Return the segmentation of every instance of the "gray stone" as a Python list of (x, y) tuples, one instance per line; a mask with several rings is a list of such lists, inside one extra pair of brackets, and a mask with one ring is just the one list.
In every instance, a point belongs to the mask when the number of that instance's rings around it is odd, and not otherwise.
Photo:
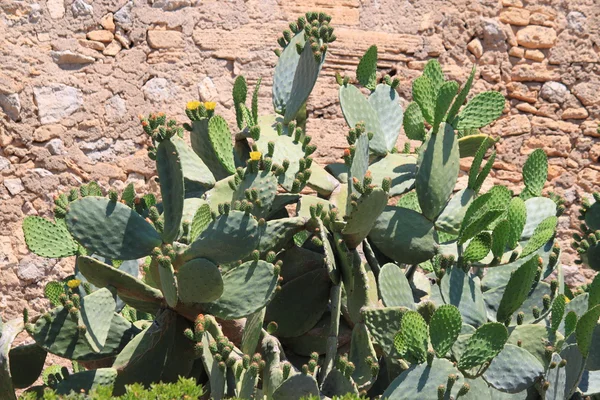
[(81, 91), (75, 88), (62, 84), (55, 84), (51, 86), (34, 87), (34, 99), (37, 106), (39, 119), (41, 124), (48, 124), (57, 122), (77, 111), (83, 104), (83, 100)]
[(11, 165), (10, 161), (7, 158), (0, 156), (0, 171), (2, 171), (8, 169)]
[(106, 120), (109, 122), (118, 122), (122, 120), (127, 114), (127, 110), (126, 103), (119, 95), (115, 95), (106, 101), (105, 105)]
[(184, 7), (188, 7), (192, 5), (192, 1), (188, 0), (155, 0), (152, 5), (153, 8), (161, 8), (166, 11), (173, 11)]
[(87, 3), (83, 0), (76, 0), (72, 3), (71, 7), (73, 15), (77, 18), (77, 17), (88, 16), (93, 14), (93, 6)]
[(28, 201), (24, 203), (22, 207), (22, 212), (26, 215), (38, 215), (38, 213), (31, 202)]
[(569, 89), (563, 84), (559, 82), (553, 81), (548, 82), (544, 83), (540, 91), (540, 97), (548, 102), (562, 104), (567, 100), (569, 93)]
[(205, 102), (208, 101), (218, 101), (218, 92), (216, 87), (214, 83), (211, 78), (207, 76), (198, 84), (198, 88), (200, 100)]
[(20, 100), (18, 94), (14, 93), (12, 94), (0, 94), (0, 106), (6, 115), (14, 121), (20, 120), (20, 115), (21, 107)]
[(129, 2), (116, 12), (113, 17), (116, 24), (117, 25), (127, 30), (131, 29), (133, 23), (132, 16), (132, 12), (134, 5), (133, 1), (129, 1)]
[(14, 178), (12, 179), (5, 179), (4, 181), (4, 185), (11, 195), (14, 196), (20, 193), (25, 189), (20, 178)]
[(68, 50), (63, 51), (52, 51), (51, 56), (54, 62), (59, 65), (70, 64), (87, 64), (95, 62), (95, 58), (90, 56), (85, 55)]
[(499, 22), (493, 19), (484, 18), (482, 21), (484, 48), (489, 49), (506, 48), (506, 43), (507, 35), (502, 27)]
[(100, 151), (109, 148), (113, 143), (113, 139), (105, 137), (98, 140), (90, 142), (84, 141), (79, 142), (79, 147), (83, 152)]
[(31, 171), (37, 175), (41, 178), (42, 178), (54, 175), (51, 171), (48, 170), (43, 168), (35, 168), (31, 170)]
[(61, 155), (66, 153), (63, 142), (60, 138), (55, 138), (46, 143), (45, 146), (52, 155)]
[(20, 279), (30, 283), (40, 281), (45, 277), (46, 273), (46, 268), (49, 267), (50, 260), (37, 257), (35, 259), (32, 257), (27, 257), (20, 261), (17, 270), (17, 275)]
[(577, 32), (581, 33), (585, 33), (587, 26), (586, 22), (587, 18), (584, 14), (578, 11), (572, 11), (567, 14), (567, 20), (568, 28)]
[(177, 93), (177, 88), (164, 78), (155, 77), (146, 82), (142, 89), (145, 95), (146, 99), (152, 102), (162, 102), (168, 100)]

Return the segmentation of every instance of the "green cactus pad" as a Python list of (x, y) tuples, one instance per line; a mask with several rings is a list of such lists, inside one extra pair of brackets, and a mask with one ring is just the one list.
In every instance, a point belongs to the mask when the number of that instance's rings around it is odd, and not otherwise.
[(408, 106), (405, 111), (403, 121), (404, 132), (409, 139), (414, 140), (424, 141), (426, 137), (426, 132), (424, 124), (424, 118), (422, 114), (421, 109), (416, 102), (411, 102)]
[(356, 72), (356, 77), (359, 83), (363, 86), (367, 88), (372, 91), (375, 90), (377, 83), (377, 46), (372, 45), (365, 53), (359, 62)]
[(212, 221), (211, 212), (210, 206), (206, 202), (197, 209), (193, 217), (191, 224), (189, 238), (191, 242), (195, 241), (196, 239)]
[(384, 142), (388, 152), (391, 152), (395, 147), (398, 136), (402, 127), (403, 119), (403, 114), (399, 99), (400, 97), (394, 88), (386, 84), (379, 84), (367, 99), (377, 114), (380, 123), (382, 138), (373, 137), (375, 147), (380, 140)]
[(384, 353), (391, 357), (400, 357), (394, 345), (394, 334), (400, 330), (401, 321), (402, 317), (409, 309), (402, 307), (370, 308), (365, 307), (361, 311), (361, 315), (374, 343), (380, 346)]
[(353, 363), (356, 368), (352, 376), (352, 378), (359, 387), (364, 387), (377, 378), (378, 377), (372, 375), (373, 371), (370, 364), (366, 361), (369, 356), (373, 360), (377, 360), (377, 355), (374, 348), (367, 328), (363, 322), (356, 324), (352, 330), (352, 335), (350, 345), (349, 361)]
[(471, 203), (466, 212), (461, 227), (459, 234), (459, 244), (463, 244), (469, 239), (475, 236), (489, 227), (501, 216), (505, 213), (511, 198), (511, 193), (505, 186), (494, 186), (490, 191), (480, 196)]
[(254, 206), (252, 212), (257, 218), (266, 217), (270, 211), (277, 192), (278, 181), (274, 174), (269, 171), (261, 170), (255, 173), (246, 170), (243, 178), (233, 195), (232, 201), (242, 201), (246, 199), (246, 195), (245, 194), (247, 190), (256, 190), (257, 194), (258, 194), (257, 201), (252, 201)]
[(533, 197), (525, 200), (526, 214), (526, 222), (521, 236), (521, 240), (529, 239), (533, 234), (537, 226), (545, 219), (552, 216), (556, 216), (556, 203), (550, 199), (545, 197)]
[(213, 302), (204, 304), (206, 311), (219, 318), (226, 319), (233, 319), (242, 318), (254, 313), (261, 309), (271, 300), (277, 286), (278, 276), (274, 271), (273, 265), (264, 261), (261, 260), (257, 261), (249, 261), (223, 274), (223, 281), (224, 289), (223, 293), (219, 299)]
[(580, 317), (577, 323), (575, 334), (578, 348), (583, 356), (587, 357), (591, 349), (594, 330), (600, 317), (600, 305), (596, 305)]
[(455, 306), (446, 304), (438, 307), (432, 316), (429, 325), (429, 333), (432, 346), (439, 358), (440, 357), (445, 357), (450, 350), (460, 334), (462, 325), (462, 318), (459, 309)]
[(484, 299), (481, 291), (479, 278), (463, 271), (462, 269), (453, 266), (442, 278), (440, 285), (440, 290), (445, 303), (455, 306), (460, 310), (462, 317), (464, 323), (479, 327), (487, 321)]
[(546, 349), (547, 345), (556, 345), (564, 339), (563, 335), (556, 333), (549, 327), (542, 324), (528, 324), (524, 323), (510, 328), (510, 335), (507, 342), (508, 344), (519, 345), (537, 358), (542, 365), (547, 366), (548, 362), (546, 354)]
[(172, 308), (175, 308), (178, 302), (179, 297), (178, 292), (177, 282), (174, 269), (171, 263), (167, 265), (159, 265), (158, 268), (160, 280), (160, 284), (163, 295), (168, 306)]
[(374, 225), (369, 235), (370, 240), (383, 254), (400, 263), (417, 264), (432, 258), (435, 254), (437, 250), (436, 245), (436, 235), (433, 224), (419, 213), (405, 208), (387, 206), (380, 215)]
[[(369, 140), (367, 134), (363, 133), (356, 142), (354, 154), (352, 158), (352, 163), (349, 170), (349, 197), (353, 194), (360, 195), (354, 187), (353, 182), (355, 178), (362, 184), (364, 180), (364, 177), (367, 172), (369, 165)], [(347, 204), (350, 204), (349, 200)], [(349, 207), (347, 211), (349, 213)]]
[(490, 91), (478, 94), (469, 101), (467, 105), (457, 116), (456, 129), (461, 130), (479, 128), (486, 126), (500, 117), (505, 105), (505, 97), (499, 92)]
[(562, 399), (571, 398), (571, 396), (578, 385), (582, 376), (581, 375), (582, 370), (585, 368), (585, 360), (576, 344), (571, 344), (563, 347), (559, 353), (561, 358), (566, 361), (565, 375), (565, 389), (563, 397), (558, 397)]
[[(127, 303), (131, 303), (132, 306), (146, 312), (154, 313), (161, 304), (163, 299), (162, 293), (158, 290), (146, 284), (140, 280), (125, 272), (110, 266), (96, 259), (85, 256), (80, 256), (77, 261), (77, 266), (82, 275), (92, 284), (98, 287), (114, 286), (117, 290), (118, 295)], [(135, 300), (135, 305), (131, 302)]]
[(378, 285), (381, 298), (386, 307), (405, 307), (413, 310), (415, 307), (411, 286), (402, 269), (393, 263), (387, 263), (380, 269), (378, 280)]
[(58, 383), (55, 389), (56, 393), (60, 395), (66, 395), (72, 392), (78, 393), (81, 392), (87, 393), (94, 389), (113, 385), (117, 376), (117, 371), (113, 368), (99, 368), (91, 370), (79, 372), (75, 374), (70, 375), (65, 379)]
[(204, 258), (208, 259), (216, 264), (224, 264), (239, 260), (251, 253), (258, 245), (260, 239), (258, 225), (255, 219), (250, 215), (240, 211), (230, 211), (229, 214), (222, 215), (213, 220), (191, 245), (183, 252), (182, 261), (187, 261), (197, 258)]
[(213, 187), (215, 183), (215, 178), (210, 170), (199, 156), (189, 147), (185, 141), (177, 136), (173, 136), (170, 140), (175, 147), (180, 161), (184, 179), (184, 185), (186, 194), (202, 192), (209, 188)]
[[(46, 360), (47, 352), (35, 343), (31, 344), (27, 344), (14, 347), (8, 352), (8, 356), (10, 371), (10, 377), (13, 387), (20, 389), (26, 388), (34, 384), (42, 372)], [(8, 387), (5, 383), (0, 385), (0, 393), (4, 392), (2, 388)], [(9, 329), (3, 328), (7, 333)]]
[(266, 309), (264, 308), (247, 317), (246, 323), (244, 327), (241, 346), (241, 349), (244, 354), (252, 355), (256, 352), (258, 343), (259, 343), (265, 315)]
[(437, 94), (432, 81), (426, 76), (424, 75), (419, 77), (413, 81), (412, 90), (413, 99), (420, 107), (422, 115), (429, 124), (433, 124), (434, 120), (435, 106), (435, 101)]
[(458, 365), (458, 369), (465, 370), (479, 366), (497, 356), (503, 348), (508, 337), (508, 332), (505, 326), (500, 323), (490, 322), (479, 327), (475, 333), (467, 341), (465, 349), (460, 358)]
[(235, 165), (233, 157), (231, 134), (226, 121), (223, 117), (217, 115), (210, 118), (208, 125), (208, 136), (213, 149), (217, 158), (226, 171), (232, 174), (235, 172)]
[(373, 185), (381, 187), (384, 179), (391, 178), (391, 186), (388, 195), (393, 196), (401, 195), (414, 187), (414, 179), (416, 171), (416, 165), (417, 159), (414, 155), (410, 155), (398, 153), (390, 153), (384, 157), (376, 159), (367, 168), (371, 172)]
[(61, 306), (50, 311), (50, 319), (38, 318), (31, 335), (38, 345), (48, 352), (64, 358), (79, 361), (89, 361), (106, 359), (118, 355), (122, 348), (140, 331), (119, 314), (114, 313), (104, 346), (98, 353), (91, 347), (85, 335), (80, 334), (78, 328), (79, 322), (71, 318), (68, 311)]
[[(567, 389), (566, 386), (566, 374), (567, 368), (562, 368), (555, 367), (551, 368), (548, 368), (545, 374), (544, 378), (549, 384), (548, 388), (545, 393), (545, 399), (550, 400), (561, 400), (568, 396), (568, 393), (565, 393)], [(562, 360), (559, 354), (553, 352), (551, 360), (552, 363), (557, 366)]]
[(115, 309), (116, 303), (112, 293), (107, 288), (102, 288), (84, 297), (81, 302), (80, 313), (80, 317), (83, 324), (87, 329), (85, 335), (90, 346), (97, 352), (98, 352), (105, 346)]
[(520, 308), (523, 303), (528, 296), (535, 279), (538, 263), (537, 257), (532, 257), (511, 274), (511, 277), (507, 284), (496, 314), (496, 320), (502, 322), (506, 320), (516, 311)]
[(536, 251), (554, 237), (556, 230), (558, 219), (556, 216), (550, 216), (542, 221), (535, 229), (531, 237), (521, 252), (520, 257), (525, 257), (530, 254)]
[[(533, 323), (538, 320), (533, 313), (533, 308), (536, 307), (539, 311), (543, 310), (543, 296), (546, 295), (550, 296), (551, 292), (550, 285), (544, 282), (538, 282), (531, 291), (521, 305), (513, 314), (513, 316), (522, 311), (525, 315), (523, 322), (524, 324)], [(505, 292), (505, 286), (495, 288), (484, 293), (484, 298), (489, 318), (493, 320), (497, 314), (497, 311)], [(509, 326), (513, 326), (517, 324), (516, 318), (512, 318)]]
[(162, 234), (163, 241), (166, 243), (172, 243), (178, 236), (182, 218), (185, 193), (182, 166), (177, 149), (173, 143), (169, 140), (164, 140), (159, 145), (157, 151), (156, 162), (160, 183), (163, 203), (164, 227)]
[(544, 367), (540, 361), (525, 349), (511, 344), (506, 344), (502, 350), (491, 362), (489, 366), (483, 374), (483, 378), (493, 387), (503, 392), (514, 393), (520, 392), (534, 385), (539, 378), (544, 374)]
[[(197, 155), (201, 158), (204, 163), (210, 170), (217, 181), (225, 178), (231, 175), (231, 174), (221, 162), (212, 146), (211, 141), (209, 138), (209, 118), (205, 118), (198, 121), (192, 121), (192, 130), (190, 136), (192, 148)], [(230, 153), (232, 147), (230, 144)]]
[(353, 394), (358, 396), (358, 390), (355, 384), (352, 379), (348, 377), (338, 369), (332, 369), (327, 375), (323, 381), (321, 388), (321, 395), (335, 397)]
[(66, 221), (69, 231), (77, 241), (91, 253), (97, 254), (110, 259), (123, 260), (128, 260), (140, 258), (150, 254), (153, 248), (161, 245), (162, 241), (156, 230), (135, 211), (123, 204), (103, 198), (90, 196), (75, 201), (70, 204), (70, 208), (66, 216)]
[(23, 222), (23, 230), (26, 243), (30, 251), (42, 257), (55, 258), (59, 258), (71, 256), (76, 254), (78, 249), (77, 243), (75, 242), (66, 228), (64, 222), (60, 221), (53, 222), (44, 218), (36, 216), (27, 216)]
[[(531, 153), (523, 166), (523, 179), (526, 189), (528, 197), (540, 196), (545, 183), (546, 183), (548, 170), (548, 163), (546, 153), (541, 149), (536, 149)], [(527, 201), (527, 198), (523, 199)]]
[(471, 240), (467, 246), (463, 254), (463, 261), (467, 263), (479, 261), (486, 257), (490, 251), (492, 243), (492, 239), (491, 235), (487, 232), (480, 233)]
[(303, 33), (299, 33), (293, 37), (288, 45), (284, 49), (279, 57), (274, 71), (272, 92), (273, 106), (276, 112), (283, 114), (290, 99), (295, 75), (300, 60), (300, 56), (295, 48), (298, 45), (304, 46), (305, 42)]
[[(348, 279), (345, 275), (346, 270), (341, 273), (344, 280), (344, 287), (346, 291), (348, 313), (352, 321), (356, 323), (362, 320), (360, 314), (362, 307), (371, 307), (377, 305), (379, 300), (377, 290), (377, 285), (375, 277), (368, 264), (360, 262), (359, 256), (355, 249), (354, 254), (354, 264), (351, 269), (353, 275), (352, 279)], [(345, 262), (341, 262), (343, 268)]]
[(317, 382), (311, 375), (300, 374), (296, 374), (287, 379), (274, 391), (272, 396), (273, 400), (296, 400), (310, 396), (319, 396), (319, 390)]
[[(452, 398), (457, 398), (458, 391), (464, 383), (464, 379), (461, 373), (454, 367), (453, 363), (445, 359), (441, 359), (435, 358), (430, 366), (425, 363), (417, 365), (411, 365), (409, 369), (403, 372), (395, 379), (391, 383), (381, 397), (390, 400), (411, 400), (415, 399), (426, 400), (438, 400), (438, 389), (439, 385), (446, 385), (449, 375), (453, 374), (458, 377), (452, 388), (451, 392)], [(450, 393), (443, 398), (450, 399)]]
[(427, 77), (430, 81), (435, 94), (433, 97), (434, 101), (437, 97), (437, 94), (444, 83), (445, 79), (441, 66), (441, 65), (437, 59), (430, 59), (426, 64), (423, 71), (423, 76)]
[[(331, 282), (327, 272), (323, 267), (311, 271), (285, 283), (275, 295), (267, 307), (265, 319), (268, 322), (273, 321), (277, 323), (277, 336), (284, 337), (296, 337), (302, 335), (311, 329), (321, 318), (327, 309)], [(310, 286), (310, 296), (306, 296), (306, 290)]]
[(259, 228), (259, 235), (260, 239), (257, 248), (262, 256), (271, 251), (279, 252), (281, 250), (287, 247), (293, 239), (294, 235), (302, 231), (306, 228), (307, 218), (303, 217), (291, 217), (289, 218), (283, 218), (269, 221), (263, 226)]
[(342, 85), (339, 90), (340, 105), (345, 119), (348, 125), (353, 128), (359, 123), (363, 122), (367, 132), (373, 133), (373, 138), (369, 143), (370, 150), (377, 154), (384, 155), (388, 152), (384, 135), (381, 126), (378, 114), (370, 103), (360, 91), (359, 89), (352, 85)]
[(559, 294), (554, 300), (552, 304), (551, 315), (551, 324), (553, 331), (557, 331), (563, 319), (565, 311), (565, 306), (567, 301), (567, 297), (563, 294)]
[(461, 158), (470, 157), (474, 157), (483, 142), (488, 141), (494, 140), (491, 136), (483, 134), (474, 134), (470, 135), (464, 136), (458, 139), (459, 154)]
[(454, 123), (454, 120), (459, 111), (461, 106), (463, 105), (472, 86), (476, 69), (474, 65), (469, 76), (469, 77), (461, 89), (456, 98), (451, 108), (447, 114), (446, 121), (456, 127), (456, 123)]
[(223, 281), (221, 273), (216, 265), (207, 259), (199, 258), (189, 261), (179, 268), (177, 272), (177, 284), (179, 295), (179, 299), (184, 303), (204, 303), (217, 300), (223, 292)]
[(459, 87), (457, 82), (453, 81), (443, 82), (439, 88), (436, 101), (434, 113), (433, 129), (432, 133), (437, 133), (439, 127), (452, 103), (453, 100), (457, 93)]
[(427, 354), (429, 332), (427, 324), (421, 315), (416, 311), (408, 311), (403, 315), (399, 332), (394, 336), (394, 345), (397, 352), (411, 363), (421, 363), (425, 361)]
[(495, 258), (501, 259), (506, 250), (509, 239), (511, 234), (512, 228), (509, 220), (503, 219), (497, 224), (493, 230), (492, 235), (492, 253)]
[(469, 188), (465, 188), (455, 193), (450, 199), (439, 216), (435, 221), (436, 228), (449, 233), (458, 234), (466, 212), (476, 195), (475, 191)]
[(61, 304), (60, 301), (60, 294), (66, 294), (65, 286), (63, 282), (50, 281), (45, 285), (44, 290), (44, 295), (50, 302), (53, 306), (57, 306)]
[(457, 140), (452, 125), (445, 124), (439, 128), (441, 130), (438, 134), (434, 134), (424, 142), (422, 151), (419, 155), (417, 166), (417, 172), (415, 178), (415, 184), (420, 206), (425, 216), (432, 221), (440, 214), (453, 191), (458, 176), (459, 168), (459, 158)]
[(344, 240), (349, 249), (355, 249), (369, 234), (378, 217), (387, 206), (388, 195), (382, 188), (375, 188), (371, 193), (362, 195), (357, 202), (357, 206), (353, 208), (347, 218), (347, 223), (342, 232)]
[[(302, 107), (307, 100), (316, 82), (321, 69), (325, 60), (325, 52), (318, 63), (316, 60), (310, 45), (305, 45), (294, 73), (289, 99), (285, 105), (284, 123), (286, 124), (294, 120)], [(275, 72), (277, 74), (277, 67)]]
[(508, 210), (507, 219), (509, 222), (511, 228), (507, 244), (509, 248), (514, 249), (517, 245), (522, 235), (527, 219), (527, 208), (525, 203), (520, 197), (516, 197), (511, 200)]

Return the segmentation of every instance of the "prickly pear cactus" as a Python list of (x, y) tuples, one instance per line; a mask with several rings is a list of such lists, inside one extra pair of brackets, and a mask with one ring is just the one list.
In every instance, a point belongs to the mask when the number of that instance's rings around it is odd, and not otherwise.
[[(441, 64), (431, 59), (412, 86), (412, 101), (404, 111), (400, 105), (399, 80), (378, 75), (377, 46), (370, 47), (358, 63), (355, 77), (336, 75), (341, 110), (349, 127), (341, 162), (322, 167), (314, 159), (316, 147), (306, 127), (306, 104), (335, 36), (329, 15), (312, 11), (290, 23), (279, 39), (272, 91), (273, 113), (259, 116), (260, 78), (251, 89), (243, 76), (236, 77), (232, 93), (236, 121), (225, 120), (214, 102), (189, 101), (184, 110), (190, 121), (181, 124), (159, 112), (141, 118), (142, 131), (149, 137), (149, 157), (155, 161), (161, 194), (140, 193), (130, 184), (122, 193), (90, 183), (56, 197), (53, 220), (29, 216), (22, 225), (29, 250), (42, 257), (76, 257), (74, 273), (63, 282), (49, 282), (44, 292), (52, 307), (41, 315), (5, 322), (0, 339), (0, 398), (15, 399), (14, 389), (30, 386), (40, 375), (47, 352), (73, 361), (73, 368), (48, 369), (43, 383), (61, 393), (86, 391), (109, 385), (115, 395), (124, 394), (126, 385), (176, 381), (180, 376), (192, 378), (210, 391), (210, 398), (291, 399), (353, 395), (399, 399), (479, 399), (518, 398), (575, 399), (600, 393), (600, 352), (595, 345), (600, 338), (600, 277), (575, 298), (565, 285), (555, 238), (558, 217), (565, 210), (559, 198), (543, 196), (549, 162), (542, 150), (533, 151), (523, 167), (523, 188), (518, 195), (502, 185), (482, 190), (495, 160), (495, 139), (478, 131), (501, 116), (506, 102), (500, 92), (482, 92), (466, 101), (475, 78), (475, 68), (464, 84), (446, 80)], [(582, 262), (599, 269), (600, 197), (594, 194), (595, 203), (585, 203), (581, 214), (583, 235), (575, 238)], [(473, 156), (466, 187), (457, 188), (461, 158)], [(15, 335), (26, 330), (35, 343), (10, 348)], [(418, 147), (395, 148), (402, 132)]]

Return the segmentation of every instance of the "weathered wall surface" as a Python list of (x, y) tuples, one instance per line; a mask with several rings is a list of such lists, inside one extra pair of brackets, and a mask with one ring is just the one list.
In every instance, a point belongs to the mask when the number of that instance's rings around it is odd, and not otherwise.
[[(596, 0), (410, 0), (312, 0), (290, 1), (258, 0), (0, 0), (0, 307), (7, 318), (19, 312), (25, 305), (37, 311), (46, 305), (40, 299), (44, 284), (53, 277), (64, 277), (72, 271), (72, 260), (43, 260), (28, 253), (19, 224), (26, 215), (50, 215), (53, 195), (89, 180), (97, 180), (105, 187), (121, 188), (133, 181), (143, 190), (156, 190), (153, 167), (144, 150), (147, 141), (140, 128), (137, 115), (160, 110), (185, 122), (184, 104), (191, 99), (214, 100), (233, 128), (231, 89), (235, 75), (245, 74), (251, 86), (262, 76), (261, 110), (270, 112), (270, 88), (277, 36), (290, 20), (309, 10), (324, 10), (332, 15), (338, 39), (330, 48), (325, 67), (310, 100), (308, 130), (320, 148), (316, 154), (319, 162), (332, 162), (341, 156), (346, 128), (338, 105), (334, 72), (352, 74), (359, 58), (371, 44), (379, 45), (380, 71), (394, 74), (401, 79), (400, 94), (410, 102), (410, 85), (429, 58), (438, 57), (448, 77), (464, 82), (473, 64), (478, 65), (475, 91), (498, 90), (507, 96), (505, 116), (487, 130), (500, 137), (493, 180), (519, 188), (520, 170), (526, 155), (536, 148), (544, 148), (550, 157), (550, 188), (565, 196), (570, 207), (585, 192), (600, 188), (600, 136), (596, 129), (600, 115), (600, 6)], [(560, 219), (561, 238), (566, 238), (577, 225), (575, 209)], [(590, 274), (573, 267), (568, 269), (572, 283)], [(563, 262), (573, 266), (573, 253), (564, 255)]]

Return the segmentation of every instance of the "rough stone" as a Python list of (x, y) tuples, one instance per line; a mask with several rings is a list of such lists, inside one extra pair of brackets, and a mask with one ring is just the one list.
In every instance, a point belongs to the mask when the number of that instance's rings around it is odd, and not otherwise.
[(0, 172), (8, 169), (9, 167), (10, 169), (11, 164), (9, 160), (7, 158), (0, 156)]
[(162, 49), (179, 48), (183, 47), (184, 43), (181, 32), (169, 30), (149, 30), (147, 35), (148, 41), (149, 46), (154, 49)]
[(513, 81), (522, 82), (538, 82), (555, 81), (560, 79), (560, 70), (556, 67), (541, 63), (537, 63), (535, 64), (518, 64), (513, 67), (511, 73), (511, 77)]
[(108, 14), (101, 18), (100, 23), (103, 28), (113, 33), (115, 32), (116, 28), (116, 26), (114, 22), (114, 17), (112, 13), (108, 13)]
[(501, 11), (499, 19), (503, 22), (512, 25), (521, 26), (525, 26), (529, 25), (530, 13), (528, 10), (521, 8), (514, 7), (510, 7)]
[(131, 28), (133, 22), (132, 17), (132, 13), (134, 5), (133, 1), (129, 1), (120, 9), (114, 14), (114, 20), (116, 24), (126, 29)]
[(555, 43), (557, 36), (556, 31), (552, 28), (532, 25), (520, 29), (516, 34), (518, 44), (524, 47), (532, 49), (542, 49), (551, 48)]
[(531, 124), (528, 117), (526, 115), (518, 114), (503, 118), (494, 124), (492, 131), (495, 135), (504, 136), (512, 136), (516, 135), (529, 134), (531, 131)]
[(121, 43), (119, 41), (113, 40), (105, 49), (103, 52), (104, 55), (113, 57), (115, 56), (121, 51), (122, 47)]
[(87, 33), (87, 37), (89, 40), (98, 41), (104, 43), (111, 43), (114, 37), (113, 33), (107, 30), (95, 30)]
[(595, 105), (600, 104), (600, 81), (590, 81), (588, 82), (583, 82), (576, 85), (571, 89), (573, 93), (581, 102), (585, 106), (591, 106)]
[(55, 124), (53, 125), (45, 125), (38, 128), (34, 131), (33, 138), (33, 142), (45, 142), (53, 138), (58, 138), (62, 136), (66, 132), (66, 128), (61, 125)]
[(14, 93), (12, 94), (0, 94), (0, 106), (4, 112), (8, 117), (14, 121), (20, 120), (21, 106), (20, 100), (18, 94)]
[(64, 0), (48, 0), (46, 4), (50, 15), (52, 19), (60, 19), (64, 17), (65, 13), (65, 11)]
[(198, 89), (200, 100), (204, 102), (209, 101), (214, 101), (218, 100), (218, 92), (216, 87), (212, 79), (207, 76), (198, 84)]
[(83, 0), (76, 0), (71, 4), (71, 9), (73, 14), (76, 18), (80, 17), (93, 15), (93, 7), (92, 5), (87, 3)]
[(17, 270), (17, 274), (18, 278), (25, 281), (30, 283), (37, 282), (41, 280), (45, 277), (46, 273), (46, 266), (48, 266), (50, 260), (37, 257), (27, 257), (20, 262)]
[(575, 31), (579, 33), (585, 33), (587, 26), (587, 20), (586, 16), (582, 13), (578, 11), (572, 11), (567, 14), (567, 23), (568, 28)]
[(83, 98), (80, 90), (63, 84), (55, 84), (51, 86), (34, 87), (34, 96), (35, 102), (38, 108), (38, 113), (40, 124), (48, 124), (61, 121), (65, 117), (69, 116), (78, 110), (83, 104)]
[(544, 53), (538, 50), (533, 50), (529, 49), (525, 51), (525, 53), (524, 58), (539, 62), (543, 61), (545, 57)]
[(569, 119), (586, 119), (589, 115), (588, 111), (584, 108), (568, 108), (563, 111), (561, 118), (564, 120)]
[(479, 39), (475, 38), (470, 42), (468, 43), (467, 48), (476, 58), (480, 58), (483, 54), (483, 47)]
[(152, 102), (161, 102), (170, 99), (177, 91), (176, 87), (173, 86), (167, 79), (155, 77), (151, 79), (142, 87), (142, 91), (144, 92), (146, 99)]
[(528, 86), (522, 83), (516, 82), (511, 82), (507, 84), (508, 97), (512, 99), (516, 99), (527, 102), (531, 103), (535, 103), (537, 100), (537, 92), (530, 90)]
[(102, 42), (87, 40), (81, 39), (77, 41), (79, 45), (85, 48), (88, 48), (93, 50), (102, 51), (104, 50), (106, 46)]
[(563, 84), (559, 82), (554, 81), (550, 81), (543, 84), (540, 93), (540, 97), (549, 102), (562, 104), (566, 101), (569, 94), (569, 89)]
[(3, 183), (6, 188), (11, 195), (15, 196), (20, 193), (25, 189), (20, 178), (15, 178), (13, 179), (5, 179)]
[(84, 55), (82, 54), (73, 52), (69, 50), (63, 51), (52, 51), (51, 56), (55, 63), (59, 65), (70, 64), (87, 64), (95, 62), (95, 60), (93, 57)]
[(66, 154), (63, 141), (59, 138), (55, 138), (46, 143), (45, 146), (52, 155), (61, 155)]
[(107, 100), (105, 104), (106, 121), (111, 122), (117, 122), (122, 121), (127, 114), (127, 110), (126, 103), (119, 95), (116, 95)]
[(515, 57), (519, 58), (523, 58), (525, 53), (525, 50), (521, 48), (517, 47), (511, 47), (511, 49), (509, 51), (509, 55)]
[(188, 7), (192, 5), (192, 1), (188, 0), (155, 0), (152, 5), (152, 7), (157, 8), (161, 8), (166, 11), (172, 11), (177, 10), (184, 7)]

